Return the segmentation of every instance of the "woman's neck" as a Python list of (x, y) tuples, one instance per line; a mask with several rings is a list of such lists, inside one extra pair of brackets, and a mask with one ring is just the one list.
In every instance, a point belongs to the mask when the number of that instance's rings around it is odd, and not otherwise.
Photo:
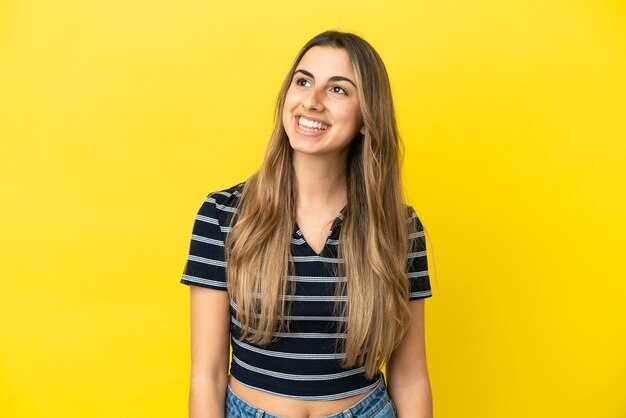
[(294, 159), (294, 171), (297, 183), (296, 188), (297, 193), (296, 200), (296, 205), (309, 211), (313, 210), (339, 210), (346, 204), (347, 194), (346, 183), (347, 179), (346, 172), (346, 164), (321, 158), (316, 156), (309, 156), (305, 155)]

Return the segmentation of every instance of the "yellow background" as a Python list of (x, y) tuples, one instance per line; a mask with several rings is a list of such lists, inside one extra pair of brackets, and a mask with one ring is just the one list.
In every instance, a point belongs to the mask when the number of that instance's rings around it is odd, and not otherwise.
[(618, 0), (406, 1), (227, 2), (199, 1), (3, 1), (0, 5), (0, 173), (2, 179), (0, 297), (0, 417), (181, 417), (186, 415), (189, 368), (188, 290), (179, 281), (186, 258), (194, 215), (207, 193), (239, 183), (258, 167), (269, 137), (278, 87), (298, 49), (311, 37), (330, 28), (359, 33), (381, 53), (390, 74), (400, 128), (407, 146), (404, 173), (408, 195), (433, 240), (429, 248), (434, 297), (427, 301), (428, 360), (436, 417), (626, 417), (626, 355), (626, 5)]

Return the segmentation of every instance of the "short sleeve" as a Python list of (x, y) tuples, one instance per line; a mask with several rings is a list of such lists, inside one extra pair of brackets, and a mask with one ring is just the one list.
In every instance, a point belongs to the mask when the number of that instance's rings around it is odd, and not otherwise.
[(213, 192), (206, 197), (195, 218), (193, 226), (188, 256), (180, 283), (227, 291), (226, 264), (224, 256), (224, 248), (225, 234), (222, 230), (218, 216), (219, 210)]
[(408, 222), (412, 224), (414, 228), (410, 228), (409, 243), (409, 251), (407, 255), (407, 277), (410, 283), (409, 300), (414, 300), (427, 298), (432, 296), (430, 283), (426, 250), (426, 243), (423, 226), (412, 206), (408, 206), (409, 217)]

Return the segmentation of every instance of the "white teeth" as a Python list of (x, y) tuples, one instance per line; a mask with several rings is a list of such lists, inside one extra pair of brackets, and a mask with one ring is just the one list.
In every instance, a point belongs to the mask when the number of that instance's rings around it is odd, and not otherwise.
[(301, 127), (305, 127), (312, 128), (319, 130), (325, 130), (327, 127), (327, 125), (322, 123), (309, 120), (306, 119), (302, 117), (300, 117), (298, 121), (298, 123)]

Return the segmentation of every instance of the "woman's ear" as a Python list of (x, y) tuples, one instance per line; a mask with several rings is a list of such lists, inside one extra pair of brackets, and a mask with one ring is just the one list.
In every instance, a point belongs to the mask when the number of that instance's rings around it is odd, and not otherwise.
[(365, 135), (365, 127), (364, 124), (360, 130), (360, 133), (363, 135)]

